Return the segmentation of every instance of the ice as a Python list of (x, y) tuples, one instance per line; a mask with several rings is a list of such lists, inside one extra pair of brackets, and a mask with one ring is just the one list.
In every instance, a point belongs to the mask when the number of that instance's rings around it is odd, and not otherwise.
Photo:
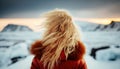
[(10, 56), (11, 58), (19, 56), (28, 56), (29, 55), (28, 48), (27, 44), (23, 43), (19, 43), (11, 47), (11, 55)]
[(10, 66), (2, 68), (5, 69), (20, 69), (18, 68), (23, 69), (30, 69), (31, 63), (34, 56), (32, 55), (28, 56), (27, 58), (17, 62), (17, 63), (14, 64)]
[[(16, 41), (14, 43), (11, 41), (12, 42), (8, 41), (1, 41), (1, 43), (0, 47), (1, 45), (0, 50), (0, 69), (4, 67), (8, 67), (7, 66), (12, 64), (18, 61), (22, 60), (22, 58), (24, 58), (28, 56), (29, 55), (29, 51), (28, 51), (30, 44), (31, 46), (32, 41), (31, 40), (27, 40), (23, 42), (22, 40), (21, 42), (19, 41), (20, 42)], [(8, 46), (10, 47), (5, 47)]]
[(105, 62), (101, 61), (97, 61), (90, 57), (91, 56), (86, 56), (85, 59), (87, 63), (88, 69), (120, 69), (120, 65), (118, 64), (120, 64), (120, 60), (114, 61), (109, 61)]
[[(42, 34), (40, 33), (42, 32), (33, 32), (35, 33), (31, 32), (0, 32), (0, 40), (4, 39), (5, 40), (33, 40), (40, 39)], [(6, 36), (7, 36), (7, 37), (6, 38)]]
[[(82, 32), (82, 41), (84, 42), (87, 49), (87, 53), (85, 54), (87, 54), (85, 58), (86, 61), (88, 66), (88, 69), (120, 69), (120, 48), (115, 48), (116, 46), (120, 46), (120, 41), (119, 43), (120, 39), (119, 40), (120, 36), (120, 32)], [(19, 68), (24, 69), (30, 69), (30, 66), (32, 61), (33, 55), (30, 55), (28, 51), (29, 48), (34, 41), (41, 38), (41, 33), (39, 32), (40, 33), (34, 32), (35, 33), (31, 32), (2, 32), (4, 33), (0, 33), (0, 46), (10, 46), (8, 47), (0, 47), (0, 69), (15, 69)], [(92, 48), (98, 48), (103, 46), (108, 46), (112, 47), (110, 49), (102, 50), (98, 51), (97, 54), (97, 60), (93, 59), (89, 54), (90, 53)], [(12, 62), (11, 58), (19, 57), (17, 56), (23, 57), (25, 58), (23, 58), (12, 64), (10, 63)], [(109, 61), (109, 59), (114, 58), (114, 57), (118, 59), (114, 61)], [(23, 56), (27, 56), (25, 57)]]
[(96, 56), (97, 54), (96, 59), (97, 60), (103, 61), (116, 60), (117, 58), (117, 57), (115, 53), (110, 49), (106, 49), (108, 50), (103, 50), (96, 52)]
[(0, 49), (0, 67), (4, 67), (11, 63), (10, 57), (11, 51), (10, 53), (11, 49), (6, 49), (8, 50), (5, 49), (1, 51)]
[(5, 41), (0, 41), (0, 48), (5, 47), (3, 48), (8, 47), (9, 47), (13, 45), (15, 43), (13, 41), (9, 41), (5, 40), (7, 41), (3, 40)]
[(110, 45), (110, 48), (103, 50), (101, 50), (97, 52), (96, 53), (97, 56), (96, 57), (97, 60), (104, 61), (106, 61), (113, 60), (111, 61), (115, 60), (120, 59), (120, 48), (116, 48), (113, 44), (111, 47)]
[[(106, 62), (102, 62), (94, 60), (94, 59), (87, 55), (86, 54), (85, 58), (87, 65), (88, 69), (120, 69), (120, 65), (118, 64), (120, 64), (120, 60), (116, 61), (111, 61), (113, 62), (110, 61)], [(32, 55), (29, 56), (25, 59), (14, 64), (10, 66), (3, 68), (6, 69), (15, 69), (19, 68), (24, 69), (30, 69), (31, 63), (34, 56)]]

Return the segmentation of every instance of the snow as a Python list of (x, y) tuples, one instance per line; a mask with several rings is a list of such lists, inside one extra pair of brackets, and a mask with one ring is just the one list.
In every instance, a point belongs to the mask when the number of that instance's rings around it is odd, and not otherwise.
[(88, 69), (120, 69), (120, 60), (114, 61), (107, 61), (105, 62), (101, 61), (97, 61), (90, 57), (91, 56), (86, 56), (85, 58), (87, 63)]
[[(104, 62), (97, 61), (90, 57), (91, 56), (86, 55), (85, 59), (87, 64), (88, 69), (120, 69), (120, 65), (118, 64), (120, 64), (120, 60), (116, 61), (112, 61)], [(20, 61), (15, 64), (12, 65), (5, 68), (3, 69), (16, 69), (20, 67), (22, 69), (30, 69), (30, 67), (32, 60), (34, 56), (32, 55), (29, 56), (25, 59)]]
[(10, 56), (11, 58), (19, 56), (28, 56), (29, 54), (27, 46), (25, 43), (20, 43), (18, 44), (17, 44), (11, 47), (11, 55)]
[[(33, 32), (35, 33), (31, 32), (0, 32), (0, 41), (1, 39), (8, 40), (31, 40), (40, 39), (42, 35), (40, 32)], [(6, 38), (6, 36), (7, 36), (7, 37)]]
[(103, 61), (116, 60), (116, 54), (113, 54), (115, 53), (110, 50), (108, 48), (107, 50), (99, 51), (95, 54), (97, 54), (96, 59), (102, 61)]
[(115, 48), (115, 46), (111, 46), (110, 48), (105, 50), (101, 50), (96, 53), (97, 54), (96, 59), (102, 61), (106, 61), (113, 60), (120, 59), (120, 48)]
[[(120, 39), (119, 40), (120, 36), (120, 32), (83, 32), (82, 39), (83, 43), (84, 42), (87, 49), (87, 53), (85, 57), (85, 59), (87, 63), (88, 69), (120, 69), (120, 48), (115, 48), (116, 46), (120, 46), (120, 41), (119, 43)], [(25, 69), (30, 69), (30, 67), (32, 60), (34, 56), (29, 54), (28, 50), (31, 45), (32, 42), (36, 40), (41, 38), (41, 33), (34, 32), (36, 33), (28, 32), (2, 32), (4, 33), (0, 33), (0, 41), (1, 39), (0, 44), (0, 69), (18, 69), (16, 68)], [(110, 46), (110, 48), (111, 49), (101, 50), (95, 53), (98, 55), (96, 56), (97, 60), (93, 59), (89, 54), (92, 48), (98, 48), (103, 46)], [(17, 62), (13, 63), (12, 62), (11, 58), (19, 57), (17, 56), (23, 57), (25, 58), (19, 58)], [(114, 61), (110, 61), (108, 60), (112, 58), (118, 58)], [(11, 46), (7, 48), (8, 47), (1, 47), (4, 46)], [(25, 56), (27, 57), (24, 57)]]
[(9, 54), (11, 54), (7, 52), (3, 52), (1, 53), (0, 54), (0, 67), (6, 67), (11, 61), (9, 59)]
[(11, 41), (0, 41), (0, 47), (7, 47), (8, 46), (9, 47), (15, 43)]
[(23, 31), (25, 32), (26, 31), (32, 32), (32, 30), (27, 26), (21, 25), (9, 24), (7, 26), (6, 25), (2, 31), (3, 32), (15, 32), (20, 31), (18, 32)]
[(14, 64), (10, 66), (3, 68), (4, 69), (19, 69), (17, 68), (24, 69), (30, 69), (30, 67), (32, 60), (34, 56), (32, 55), (28, 56), (27, 58), (17, 62), (17, 63)]

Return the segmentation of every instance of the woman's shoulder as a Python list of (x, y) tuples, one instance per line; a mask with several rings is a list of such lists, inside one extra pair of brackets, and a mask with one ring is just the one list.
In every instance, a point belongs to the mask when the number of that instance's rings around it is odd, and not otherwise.
[(81, 59), (77, 61), (79, 62), (78, 63), (83, 65), (84, 64), (86, 63), (85, 59)]
[(30, 48), (30, 53), (34, 55), (40, 55), (41, 54), (41, 50), (43, 49), (40, 49), (42, 45), (42, 41), (38, 40), (34, 42), (33, 42)]
[(87, 69), (87, 65), (85, 60), (84, 59), (80, 59), (82, 60), (79, 60), (78, 64), (79, 62), (79, 67), (78, 65), (79, 69)]
[(78, 42), (75, 47), (75, 50), (71, 53), (69, 54), (68, 59), (71, 60), (78, 60), (83, 59), (84, 55), (86, 51), (85, 46), (82, 42), (78, 41)]
[(31, 64), (31, 69), (44, 69), (43, 65), (38, 56), (34, 56), (34, 57)]

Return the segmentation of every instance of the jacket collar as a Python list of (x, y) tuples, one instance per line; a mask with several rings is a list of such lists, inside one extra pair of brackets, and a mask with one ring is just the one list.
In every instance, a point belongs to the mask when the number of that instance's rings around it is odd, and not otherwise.
[(61, 61), (66, 60), (66, 57), (64, 51), (63, 49), (60, 55), (60, 59)]

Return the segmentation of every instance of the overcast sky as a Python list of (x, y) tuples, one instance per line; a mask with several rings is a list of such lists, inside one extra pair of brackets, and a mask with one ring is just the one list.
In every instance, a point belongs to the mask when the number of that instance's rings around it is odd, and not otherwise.
[(120, 0), (0, 0), (0, 18), (35, 18), (40, 17), (40, 14), (53, 9), (58, 8), (66, 9), (70, 11), (74, 17), (87, 18), (107, 18), (105, 17), (109, 18), (120, 17)]

